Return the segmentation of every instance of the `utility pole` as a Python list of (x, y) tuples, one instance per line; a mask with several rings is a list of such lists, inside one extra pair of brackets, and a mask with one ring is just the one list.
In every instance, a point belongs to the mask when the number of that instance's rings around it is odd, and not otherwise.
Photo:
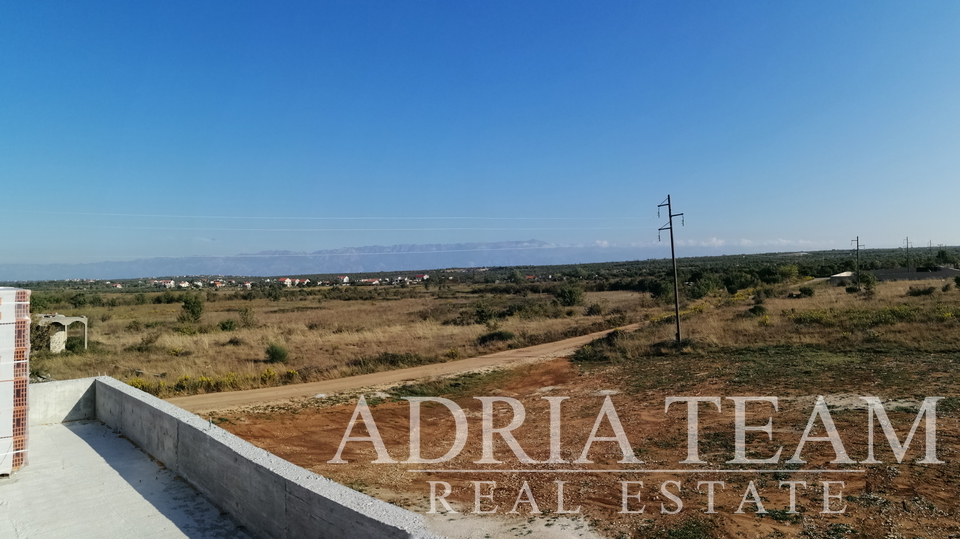
[(909, 242), (909, 237), (906, 237), (905, 241), (906, 257), (906, 265), (908, 272), (910, 268), (910, 253), (909, 251), (911, 244), (910, 240)]
[(857, 286), (857, 290), (860, 291), (861, 289), (860, 266), (860, 248), (865, 246), (860, 244), (859, 237), (858, 235), (855, 240), (850, 241), (855, 242), (856, 248), (856, 270)]
[(672, 214), (671, 198), (668, 193), (666, 200), (658, 206), (658, 217), (660, 217), (660, 212), (659, 208), (666, 206), (668, 211), (668, 223), (658, 230), (658, 242), (660, 239), (659, 231), (670, 230), (671, 254), (674, 277), (675, 301), (676, 339), (678, 349), (681, 344), (680, 313), (679, 304), (679, 289), (677, 263), (675, 253), (673, 218), (680, 216), (682, 227), (684, 224), (683, 217), (683, 213)]

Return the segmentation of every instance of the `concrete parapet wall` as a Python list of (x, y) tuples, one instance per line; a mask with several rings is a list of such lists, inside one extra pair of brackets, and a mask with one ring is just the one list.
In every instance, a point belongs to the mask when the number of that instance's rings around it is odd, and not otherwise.
[(424, 526), (422, 516), (362, 494), (281, 459), (186, 411), (109, 377), (31, 385), (31, 424), (96, 418), (118, 431), (184, 479), (247, 528), (248, 532), (263, 538), (291, 539), (310, 538), (397, 538), (436, 539)]
[(121, 433), (142, 449), (169, 468), (178, 472), (178, 462), (179, 424), (181, 420), (192, 419), (202, 422), (199, 418), (177, 407), (109, 377), (96, 378), (96, 410), (98, 419)]
[(29, 425), (37, 425), (59, 423), (87, 419), (93, 419), (97, 418), (95, 394), (95, 378), (81, 379), (33, 384), (29, 384)]

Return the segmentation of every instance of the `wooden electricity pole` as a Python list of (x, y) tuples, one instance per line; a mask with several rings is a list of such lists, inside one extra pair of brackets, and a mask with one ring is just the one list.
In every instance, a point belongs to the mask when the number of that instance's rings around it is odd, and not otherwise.
[[(658, 206), (658, 218), (660, 214), (659, 208), (667, 207), (668, 213), (668, 223), (659, 229), (659, 231), (670, 230), (671, 255), (674, 277), (675, 305), (676, 335), (676, 343), (679, 349), (681, 342), (680, 313), (679, 304), (679, 291), (677, 263), (675, 253), (673, 218), (678, 216), (682, 217), (684, 213), (672, 214), (671, 198), (668, 193), (666, 200)], [(681, 225), (685, 224), (681, 218)], [(658, 240), (660, 239), (658, 232)]]
[(859, 236), (854, 240), (850, 240), (856, 243), (856, 268), (857, 290), (860, 291), (861, 289), (860, 266), (860, 248), (865, 246), (860, 245)]

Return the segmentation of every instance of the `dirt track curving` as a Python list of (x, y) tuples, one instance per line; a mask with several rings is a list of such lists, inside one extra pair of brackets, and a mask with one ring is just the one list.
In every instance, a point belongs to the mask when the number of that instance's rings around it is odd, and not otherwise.
[[(512, 367), (570, 355), (579, 347), (611, 331), (606, 330), (594, 333), (530, 347), (504, 351), (477, 357), (428, 365), (323, 381), (242, 391), (224, 392), (171, 398), (166, 401), (198, 415), (214, 411), (315, 395), (319, 393), (332, 394), (375, 386), (389, 386), (420, 379), (447, 376), (492, 368)], [(631, 330), (639, 329), (639, 324), (633, 324), (620, 329)]]

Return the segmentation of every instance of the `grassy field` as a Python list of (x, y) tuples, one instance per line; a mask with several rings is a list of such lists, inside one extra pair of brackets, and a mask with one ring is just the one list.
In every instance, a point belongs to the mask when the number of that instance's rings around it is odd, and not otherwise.
[[(479, 430), (472, 426), (464, 453), (430, 473), (411, 473), (422, 464), (368, 465), (376, 456), (369, 443), (352, 444), (344, 456), (352, 465), (329, 464), (354, 408), (354, 399), (304, 399), (290, 404), (225, 412), (217, 419), (225, 428), (297, 464), (359, 490), (416, 511), (427, 512), (428, 480), (443, 480), (453, 485), (452, 502), (467, 512), (473, 505), (473, 480), (497, 480), (498, 492), (490, 504), (510, 508), (522, 483), (528, 480), (541, 504), (550, 506), (556, 480), (567, 480), (567, 507), (583, 504), (583, 517), (603, 536), (614, 538), (740, 537), (871, 538), (882, 537), (953, 537), (960, 532), (960, 506), (955, 495), (960, 478), (960, 427), (960, 291), (930, 281), (881, 283), (871, 293), (851, 293), (823, 282), (812, 285), (800, 282), (731, 294), (721, 293), (682, 305), (684, 341), (680, 350), (671, 344), (674, 329), (671, 306), (632, 297), (637, 306), (631, 314), (646, 321), (637, 332), (615, 332), (580, 349), (573, 357), (507, 371), (424, 381), (391, 389), (369, 399), (383, 438), (394, 459), (405, 458), (408, 440), (408, 405), (401, 397), (434, 395), (454, 399), (473, 421), (481, 413), (475, 396), (499, 395), (521, 400), (529, 420), (513, 433), (536, 460), (547, 458), (544, 395), (568, 395), (563, 418), (564, 458), (575, 459), (593, 424), (602, 395), (611, 395), (637, 455), (651, 468), (668, 471), (646, 475), (649, 512), (641, 515), (621, 515), (618, 479), (637, 479), (629, 474), (460, 474), (454, 470), (471, 469), (480, 453)], [(798, 442), (817, 394), (825, 396), (850, 456), (861, 462), (866, 454), (865, 410), (857, 396), (872, 395), (885, 399), (889, 416), (902, 438), (925, 396), (944, 396), (938, 407), (938, 449), (943, 465), (917, 465), (922, 447), (917, 441), (901, 464), (894, 461), (889, 448), (882, 448), (881, 464), (860, 464), (863, 473), (844, 476), (843, 514), (821, 515), (822, 493), (813, 486), (836, 475), (791, 472), (718, 474), (706, 471), (688, 475), (668, 474), (687, 453), (683, 406), (663, 412), (666, 396), (776, 395), (780, 398), (772, 440), (761, 434), (748, 436), (748, 453), (765, 458), (783, 444), (786, 460)], [(711, 468), (728, 468), (734, 445), (730, 403), (724, 400), (724, 414), (704, 409), (700, 425), (700, 452)], [(424, 436), (443, 449), (452, 443), (452, 422), (443, 407), (424, 408)], [(682, 496), (688, 507), (678, 514), (659, 513), (658, 484), (674, 480), (683, 482)], [(718, 514), (705, 514), (697, 480), (726, 480), (726, 489), (717, 495)], [(788, 497), (776, 482), (792, 478), (807, 481), (811, 488), (800, 496), (801, 513), (787, 513)], [(592, 469), (623, 469), (615, 443), (596, 447)], [(831, 468), (831, 445), (819, 442), (804, 450), (808, 469)], [(755, 481), (768, 513), (735, 512), (750, 481)], [(556, 517), (522, 513), (516, 517), (517, 536), (523, 536), (522, 522)], [(749, 412), (748, 424), (761, 425), (772, 412), (767, 408)], [(496, 448), (506, 469), (518, 466), (504, 443)]]
[[(184, 321), (182, 303), (154, 303), (162, 294), (147, 294), (142, 305), (131, 302), (132, 294), (104, 295), (102, 306), (75, 308), (65, 304), (53, 305), (50, 311), (89, 317), (90, 347), (84, 352), (78, 326), (72, 329), (67, 351), (54, 356), (35, 343), (31, 366), (34, 374), (57, 379), (109, 374), (159, 396), (251, 388), (325, 379), (475, 356), (500, 350), (547, 342), (629, 323), (660, 312), (659, 303), (632, 292), (586, 292), (584, 304), (563, 308), (549, 294), (521, 296), (477, 293), (464, 288), (445, 289), (442, 294), (424, 290), (388, 290), (379, 298), (346, 300), (295, 294), (277, 299), (238, 300), (232, 292), (211, 292), (204, 294), (200, 321)], [(267, 356), (268, 347), (285, 351), (285, 357)]]
[[(228, 292), (205, 293), (200, 321), (184, 321), (182, 303), (157, 303), (160, 293), (146, 295), (144, 304), (129, 303), (130, 295), (104, 298), (104, 305), (77, 309), (64, 304), (53, 306), (62, 314), (87, 316), (90, 321), (90, 348), (84, 352), (77, 336), (71, 337), (68, 351), (55, 355), (35, 349), (32, 362), (34, 373), (60, 380), (106, 373), (160, 396), (249, 388), (324, 379), (444, 361), (547, 342), (638, 321), (648, 321), (633, 345), (620, 344), (619, 354), (627, 358), (649, 353), (650, 342), (666, 351), (675, 332), (672, 307), (645, 294), (626, 291), (586, 293), (582, 305), (563, 307), (550, 295), (478, 294), (476, 289), (454, 288), (440, 294), (419, 289), (373, 299), (329, 299), (297, 294), (277, 300), (243, 300)], [(854, 294), (822, 282), (811, 287), (812, 297), (796, 293), (803, 282), (717, 294), (683, 304), (681, 315), (685, 350), (692, 354), (745, 348), (815, 345), (835, 350), (909, 350), (934, 352), (960, 349), (960, 293), (953, 287), (943, 290), (942, 284), (893, 282), (880, 284), (873, 292)], [(270, 347), (286, 352), (285, 357), (267, 356)]]

